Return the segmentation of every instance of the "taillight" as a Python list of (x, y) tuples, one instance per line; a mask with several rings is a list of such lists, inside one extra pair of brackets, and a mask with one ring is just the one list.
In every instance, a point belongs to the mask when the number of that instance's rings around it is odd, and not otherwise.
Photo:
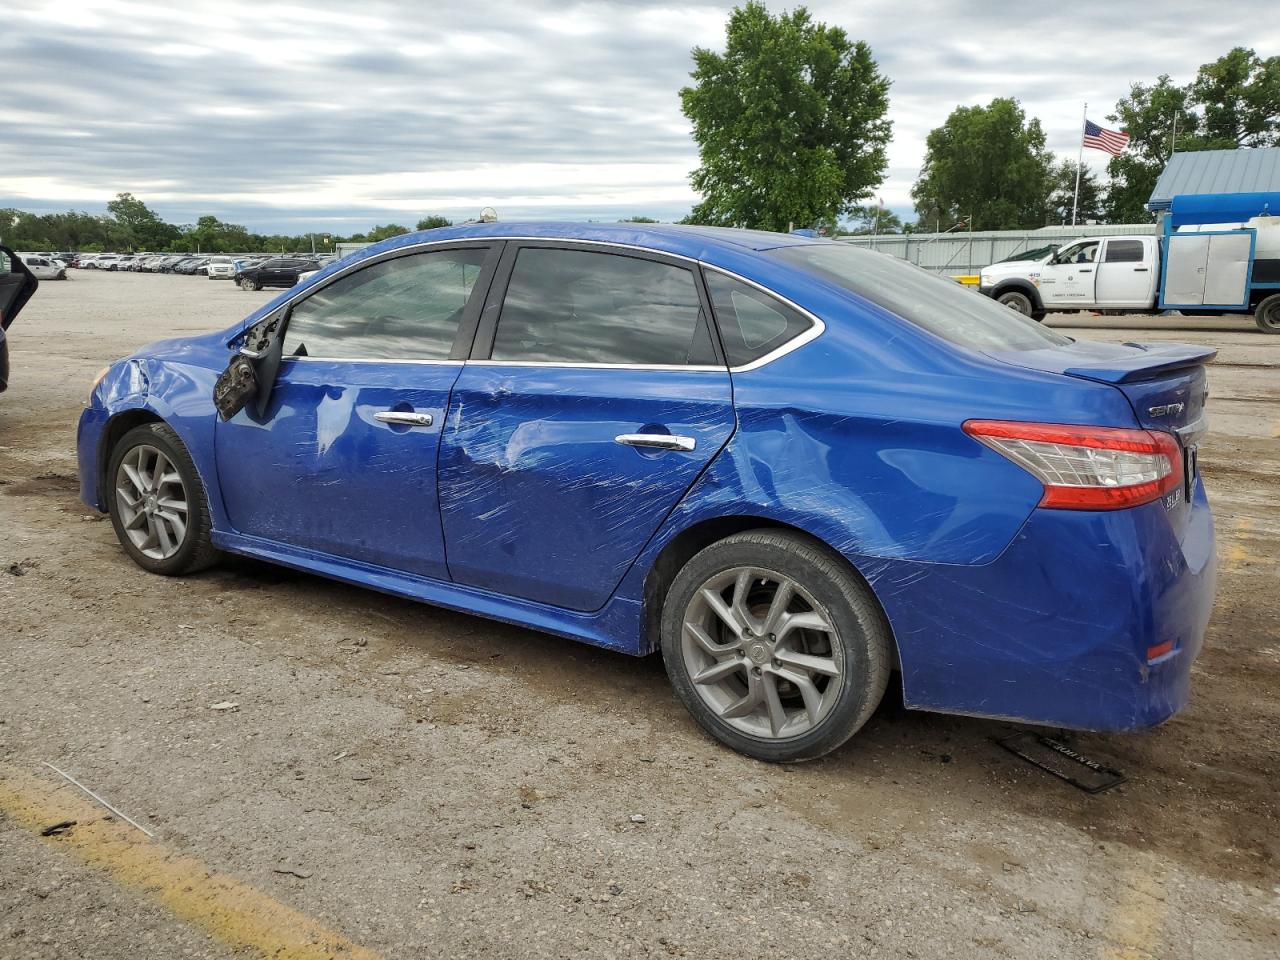
[(1152, 502), (1179, 488), (1183, 480), (1182, 449), (1173, 434), (1147, 430), (1002, 421), (970, 420), (962, 426), (966, 433), (1023, 467), (1043, 483), (1045, 489), (1039, 506), (1066, 509), (1097, 510), (1118, 509)]

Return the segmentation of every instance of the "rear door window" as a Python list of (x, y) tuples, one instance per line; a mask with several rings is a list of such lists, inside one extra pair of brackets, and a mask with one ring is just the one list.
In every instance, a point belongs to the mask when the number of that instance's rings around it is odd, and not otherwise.
[(440, 360), (450, 358), (468, 301), (489, 251), (486, 247), (423, 253), (381, 261), (333, 281), (293, 306), (285, 333), (284, 356), (370, 360)]
[(1141, 262), (1144, 258), (1144, 243), (1139, 240), (1107, 240), (1104, 262)]
[(529, 247), (519, 250), (504, 299), (491, 354), (493, 360), (553, 363), (582, 363), (655, 366), (681, 366), (716, 362), (694, 274), (689, 268), (639, 257), (583, 250)]

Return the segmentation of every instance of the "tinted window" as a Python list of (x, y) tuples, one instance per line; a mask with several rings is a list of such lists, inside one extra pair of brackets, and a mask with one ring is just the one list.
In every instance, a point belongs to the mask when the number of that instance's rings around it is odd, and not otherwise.
[(709, 269), (705, 275), (722, 341), (730, 366), (743, 366), (777, 349), (812, 326), (811, 321), (789, 306), (745, 283)]
[(769, 251), (767, 255), (782, 260), (844, 288), (949, 341), (975, 349), (1037, 349), (1071, 342), (1043, 325), (957, 283), (890, 256), (844, 244), (834, 243), (794, 246)]
[(1139, 240), (1109, 240), (1106, 247), (1105, 262), (1141, 262), (1144, 258), (1144, 243)]
[(499, 319), (492, 355), (497, 360), (678, 365), (714, 362), (693, 274), (687, 269), (629, 256), (580, 251), (528, 248), (519, 251)]
[(328, 284), (293, 307), (284, 339), (284, 355), (362, 359), (448, 359), (465, 307), (487, 253), (483, 248), (425, 253), (379, 262)]

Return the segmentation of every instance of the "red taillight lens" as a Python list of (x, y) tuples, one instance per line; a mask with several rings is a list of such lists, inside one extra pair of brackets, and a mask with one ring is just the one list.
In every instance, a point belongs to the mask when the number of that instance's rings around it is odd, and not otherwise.
[(965, 432), (1029, 471), (1044, 484), (1044, 493), (1039, 506), (1066, 509), (1098, 510), (1117, 509), (1151, 502), (1180, 487), (1183, 477), (1181, 446), (1172, 434), (1146, 430), (1001, 421), (971, 420), (962, 425)]

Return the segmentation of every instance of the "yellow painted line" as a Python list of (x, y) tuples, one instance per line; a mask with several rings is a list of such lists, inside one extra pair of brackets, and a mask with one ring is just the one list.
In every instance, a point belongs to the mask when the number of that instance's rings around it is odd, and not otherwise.
[(48, 838), (44, 841), (110, 876), (116, 883), (158, 903), (173, 915), (203, 930), (206, 934), (239, 952), (276, 960), (379, 960), (378, 955), (352, 942), (315, 919), (230, 876), (217, 873), (197, 859), (175, 853), (73, 793), (71, 785), (52, 782), (7, 765), (0, 765), (0, 808), (12, 822), (38, 834), (47, 827), (68, 820), (77, 824), (65, 833)]
[(1256, 559), (1250, 550), (1242, 543), (1241, 538), (1252, 528), (1252, 521), (1246, 517), (1240, 517), (1234, 521), (1231, 531), (1227, 536), (1227, 542), (1221, 558), (1220, 566), (1223, 573), (1231, 573), (1240, 569), (1247, 560)]
[(1118, 903), (1109, 916), (1106, 931), (1108, 941), (1103, 950), (1105, 960), (1158, 960), (1162, 955), (1157, 946), (1168, 910), (1166, 897), (1157, 879), (1146, 872), (1135, 868), (1126, 871), (1120, 878), (1122, 889)]

